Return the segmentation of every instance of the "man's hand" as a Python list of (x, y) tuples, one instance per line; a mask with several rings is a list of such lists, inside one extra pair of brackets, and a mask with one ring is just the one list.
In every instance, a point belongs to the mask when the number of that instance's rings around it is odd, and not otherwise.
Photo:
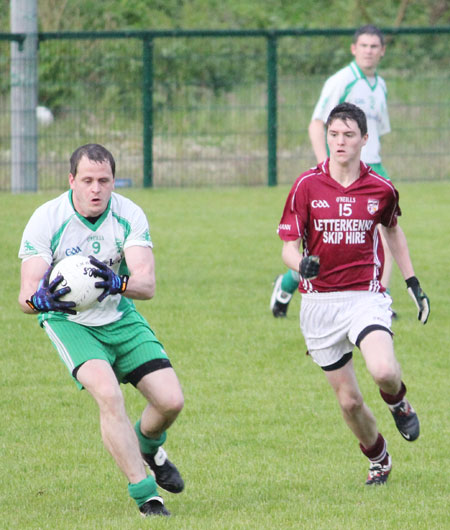
[(50, 266), (39, 283), (37, 291), (32, 295), (30, 299), (25, 301), (29, 307), (35, 311), (41, 312), (56, 311), (74, 315), (77, 313), (72, 309), (76, 304), (72, 301), (60, 301), (59, 298), (71, 291), (70, 287), (64, 287), (58, 290), (55, 289), (63, 279), (63, 276), (59, 275), (49, 284), (49, 280), (53, 266)]
[(414, 275), (406, 280), (407, 289), (409, 293), (416, 305), (418, 310), (418, 320), (422, 322), (422, 324), (426, 324), (430, 313), (430, 303), (429, 299), (422, 289), (418, 280)]
[(91, 264), (97, 267), (96, 274), (105, 280), (104, 281), (96, 282), (95, 287), (104, 289), (104, 292), (97, 298), (98, 302), (102, 302), (108, 295), (122, 294), (126, 289), (129, 277), (126, 275), (119, 276), (109, 267), (104, 263), (92, 256), (89, 256)]
[(299, 270), (300, 275), (305, 279), (314, 279), (318, 276), (320, 267), (320, 257), (312, 255), (308, 256), (302, 258), (300, 265)]

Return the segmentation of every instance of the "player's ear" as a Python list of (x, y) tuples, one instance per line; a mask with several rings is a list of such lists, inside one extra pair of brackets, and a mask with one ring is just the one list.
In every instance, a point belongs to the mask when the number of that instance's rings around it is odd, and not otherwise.
[(69, 173), (69, 178), (68, 176), (70, 188), (73, 189), (75, 177), (72, 173)]

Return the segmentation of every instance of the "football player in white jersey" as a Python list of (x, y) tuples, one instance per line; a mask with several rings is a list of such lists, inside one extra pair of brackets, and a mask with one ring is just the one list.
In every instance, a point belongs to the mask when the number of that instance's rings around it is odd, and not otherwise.
[[(309, 135), (317, 163), (323, 162), (327, 157), (327, 147), (325, 135), (325, 123), (331, 110), (338, 104), (345, 101), (353, 103), (365, 111), (368, 127), (368, 139), (366, 145), (362, 148), (361, 159), (368, 164), (381, 176), (388, 178), (387, 172), (381, 163), (380, 146), (380, 137), (390, 132), (390, 125), (388, 113), (386, 95), (387, 91), (385, 81), (377, 74), (376, 69), (385, 52), (384, 38), (382, 33), (376, 26), (369, 25), (360, 27), (354, 34), (351, 49), (354, 59), (351, 63), (326, 80), (313, 113), (309, 128)], [(275, 280), (270, 306), (275, 317), (285, 317), (293, 294), (298, 289), (299, 277), (295, 271), (288, 271), (283, 275), (279, 275)], [(385, 256), (382, 282), (385, 287), (389, 287), (392, 268), (392, 257), (388, 247), (384, 245)]]
[[(183, 408), (184, 401), (180, 383), (165, 351), (146, 321), (136, 310), (133, 299), (148, 300), (155, 295), (155, 268), (148, 223), (143, 210), (130, 200), (114, 192), (115, 162), (111, 153), (100, 144), (87, 144), (76, 149), (70, 159), (69, 190), (38, 208), (31, 217), (24, 231), (19, 254), (22, 261), (19, 303), (25, 314), (38, 314), (38, 319), (79, 388), (86, 388), (99, 406), (101, 431), (104, 444), (128, 480), (128, 493), (135, 500), (142, 515), (169, 515), (156, 485), (174, 493), (183, 491), (184, 482), (177, 468), (169, 461), (163, 447), (167, 430)], [(55, 264), (66, 257), (75, 254), (89, 256), (103, 290), (93, 308), (76, 313), (73, 303), (59, 300), (70, 288), (60, 286), (61, 276), (49, 283), (50, 273)], [(120, 383), (132, 383), (149, 402), (134, 429), (127, 415)], [(147, 473), (145, 463), (150, 467), (154, 475)]]
[(379, 280), (382, 263), (378, 257), (379, 224), (385, 226), (386, 238), (405, 281), (408, 290), (418, 309), (418, 319), (425, 325), (429, 315), (429, 301), (415, 275), (405, 236), (397, 221), (400, 211), (398, 193), (392, 183), (379, 175), (360, 159), (361, 148), (367, 143), (367, 124), (365, 114), (359, 107), (346, 102), (334, 107), (327, 121), (327, 137), (331, 157), (298, 177), (289, 193), (277, 232), (283, 242), (282, 258), (286, 266), (301, 274), (300, 290), (302, 294), (300, 324), (310, 356), (322, 369), (335, 393), (345, 421), (359, 442), (361, 451), (370, 461), (366, 485), (380, 485), (387, 481), (392, 465), (385, 440), (379, 431), (373, 414), (365, 403), (357, 382), (352, 359), (354, 346), (359, 348), (366, 365), (393, 417), (400, 434), (409, 442), (416, 440), (421, 432), (417, 415), (407, 399), (400, 366), (395, 356), (391, 328), (390, 298)]

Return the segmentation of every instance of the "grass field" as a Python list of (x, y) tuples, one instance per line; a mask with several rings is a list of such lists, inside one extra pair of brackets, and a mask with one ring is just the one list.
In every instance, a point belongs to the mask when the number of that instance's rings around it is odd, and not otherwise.
[[(401, 184), (402, 225), (408, 237), (418, 277), (431, 300), (431, 321), (423, 328), (416, 320), (416, 312), (396, 269), (392, 290), (399, 319), (394, 324), (396, 348), (411, 400), (420, 416), (423, 434), (413, 445), (403, 441), (356, 352), (355, 363), (362, 391), (388, 441), (394, 467), (387, 487), (365, 488), (368, 464), (341, 418), (336, 401), (320, 370), (307, 358), (298, 325), (299, 295), (293, 300), (286, 320), (274, 320), (268, 308), (273, 277), (284, 269), (280, 258), (281, 244), (275, 232), (288, 187), (202, 190), (126, 190), (126, 194), (144, 208), (150, 220), (157, 267), (157, 294), (153, 301), (137, 304), (167, 349), (183, 386), (186, 402), (184, 411), (169, 432), (166, 449), (185, 477), (186, 489), (181, 495), (163, 494), (173, 516), (169, 519), (142, 520), (127, 493), (126, 482), (101, 444), (96, 407), (87, 393), (78, 391), (34, 317), (23, 315), (17, 305), (20, 263), (16, 256), (23, 227), (34, 208), (55, 195), (0, 195), (2, 236), (0, 310), (3, 347), (1, 351), (0, 506), (1, 529), (264, 529), (449, 529), (449, 394), (450, 294), (448, 267), (450, 259), (449, 212), (450, 182)], [(124, 387), (129, 415), (135, 421), (145, 403), (132, 387)]]

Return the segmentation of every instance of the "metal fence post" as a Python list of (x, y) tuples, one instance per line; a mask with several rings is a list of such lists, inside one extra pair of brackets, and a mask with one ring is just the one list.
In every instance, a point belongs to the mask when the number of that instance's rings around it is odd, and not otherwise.
[(143, 187), (153, 187), (153, 39), (147, 36), (143, 38), (143, 85), (142, 89), (143, 115)]
[(13, 192), (37, 191), (38, 185), (37, 122), (36, 114), (38, 85), (37, 62), (37, 38), (38, 34), (37, 13), (37, 0), (11, 0), (10, 6), (11, 32), (15, 33), (20, 32), (27, 34), (23, 46), (16, 42), (11, 42), (11, 57), (10, 76), (11, 90), (10, 94), (11, 108), (11, 188)]
[(267, 95), (267, 116), (268, 120), (267, 124), (268, 148), (268, 185), (273, 186), (277, 185), (277, 38), (272, 32), (267, 39), (267, 72), (268, 76)]

